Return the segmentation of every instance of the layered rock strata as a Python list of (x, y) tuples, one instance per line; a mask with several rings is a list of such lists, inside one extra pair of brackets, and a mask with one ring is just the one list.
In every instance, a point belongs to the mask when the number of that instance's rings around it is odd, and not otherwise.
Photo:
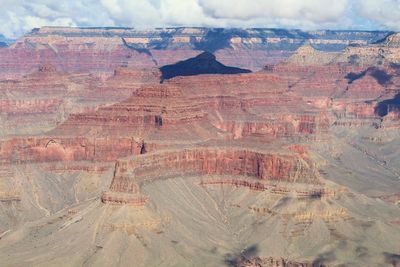
[(358, 32), (328, 31), (304, 32), (297, 30), (290, 31), (275, 29), (230, 29), (184, 28), (174, 28), (147, 30), (139, 30), (128, 28), (78, 28), (56, 27), (44, 27), (34, 30), (11, 45), (0, 50), (0, 56), (3, 60), (0, 65), (1, 74), (13, 75), (30, 72), (42, 64), (47, 62), (52, 64), (61, 70), (69, 72), (88, 70), (92, 72), (111, 73), (116, 67), (125, 66), (139, 68), (148, 68), (170, 64), (192, 57), (202, 51), (217, 52), (217, 57), (224, 64), (255, 70), (259, 70), (267, 63), (276, 63), (286, 58), (306, 41), (320, 49), (338, 51), (352, 44), (364, 45), (380, 40), (386, 36), (388, 32)]
[[(317, 184), (320, 182), (313, 166), (308, 162), (296, 155), (287, 155), (271, 154), (249, 150), (200, 148), (187, 149), (154, 153), (144, 155), (127, 160), (120, 160), (116, 163), (114, 175), (110, 188), (110, 192), (106, 192), (102, 197), (104, 202), (110, 202), (113, 194), (117, 192), (124, 194), (128, 193), (133, 195), (140, 194), (140, 184), (146, 181), (177, 176), (194, 175), (229, 175), (250, 176), (262, 180), (272, 180), (290, 182), (299, 182)], [(128, 200), (125, 204), (129, 204)]]

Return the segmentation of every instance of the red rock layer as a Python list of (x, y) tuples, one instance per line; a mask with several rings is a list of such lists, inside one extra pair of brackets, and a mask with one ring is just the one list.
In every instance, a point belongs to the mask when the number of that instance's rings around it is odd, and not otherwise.
[(276, 138), (281, 137), (292, 137), (297, 135), (301, 135), (311, 137), (315, 134), (326, 132), (329, 125), (329, 120), (325, 113), (319, 114), (302, 115), (298, 114), (290, 115), (289, 114), (268, 120), (248, 121), (238, 121), (230, 120), (224, 121), (214, 124), (216, 127), (225, 131), (233, 133), (233, 137), (236, 139), (252, 135), (263, 136), (271, 136)]
[[(68, 72), (87, 71), (101, 73), (112, 73), (114, 69), (123, 66), (140, 69), (145, 68), (151, 68), (175, 63), (195, 56), (203, 51), (189, 48), (169, 49), (158, 50), (150, 49), (149, 54), (145, 53), (141, 53), (124, 45), (121, 38), (93, 38), (86, 43), (84, 38), (75, 38), (75, 44), (71, 45), (66, 38), (66, 41), (58, 40), (50, 46), (51, 38), (40, 40), (33, 37), (28, 37), (17, 41), (12, 47), (0, 49), (0, 56), (3, 60), (0, 64), (1, 75), (15, 76), (28, 73), (45, 63), (49, 63), (55, 66), (59, 70)], [(271, 64), (280, 62), (289, 56), (293, 52), (289, 51), (278, 51), (252, 50), (247, 48), (231, 49), (220, 49), (216, 54), (218, 60), (226, 65), (249, 69), (256, 71), (262, 69), (267, 62)], [(102, 46), (95, 43), (105, 42)]]
[(111, 72), (118, 67), (125, 66), (139, 68), (153, 68), (155, 64), (150, 56), (144, 53), (140, 53), (125, 46), (122, 41), (122, 38), (91, 38), (86, 42), (84, 37), (80, 38), (68, 38), (57, 36), (42, 37), (28, 36), (17, 41), (13, 46), (4, 49), (0, 49), (0, 58), (2, 58), (0, 65), (0, 69), (3, 74), (11, 75), (28, 73), (45, 63), (51, 64), (61, 71), (72, 72), (80, 71), (103, 72)]
[(177, 176), (194, 175), (231, 175), (250, 176), (255, 177), (261, 180), (271, 180), (291, 182), (300, 182), (318, 184), (320, 182), (313, 166), (308, 164), (305, 160), (295, 154), (270, 154), (248, 150), (244, 150), (231, 148), (199, 148), (186, 149), (160, 152), (141, 156), (125, 160), (118, 160), (115, 167), (115, 173), (110, 188), (110, 192), (118, 192), (132, 194), (140, 194), (140, 185), (143, 181)]
[[(267, 66), (266, 71), (288, 81), (288, 85), (293, 94), (302, 98), (309, 106), (324, 110), (329, 112), (330, 125), (341, 126), (345, 127), (374, 126), (379, 127), (379, 118), (375, 112), (375, 108), (380, 100), (389, 99), (399, 91), (400, 82), (396, 68), (389, 64), (380, 65), (372, 69), (368, 66), (355, 66), (345, 63), (336, 64), (337, 63), (321, 66), (312, 65), (308, 66), (300, 66), (292, 64), (281, 64), (273, 66)], [(384, 120), (391, 121), (386, 125), (392, 125), (396, 128), (396, 116), (389, 116)], [(387, 81), (379, 80), (379, 76), (375, 72), (385, 73), (389, 80)], [(351, 72), (354, 75), (359, 74), (361, 75), (351, 82), (348, 76)]]
[(18, 135), (42, 134), (48, 131), (64, 121), (70, 113), (89, 112), (93, 112), (99, 106), (115, 103), (131, 96), (134, 91), (145, 84), (152, 83), (158, 83), (159, 79), (159, 72), (152, 70), (136, 70), (125, 68), (118, 68), (115, 73), (108, 77), (100, 77), (87, 73), (78, 73), (68, 74), (57, 71), (50, 65), (42, 65), (39, 69), (28, 75), (14, 79), (0, 80), (0, 114), (6, 116), (5, 126), (0, 131), (0, 135), (8, 136), (17, 134)]
[(174, 125), (179, 125), (186, 124), (202, 120), (205, 116), (205, 113), (201, 111), (200, 107), (183, 96), (181, 91), (178, 87), (160, 85), (146, 86), (138, 90), (128, 99), (118, 104), (99, 108), (96, 112), (77, 114), (73, 115), (56, 131), (62, 133), (72, 131), (76, 128), (84, 133), (96, 129), (104, 133), (106, 132), (112, 135), (129, 135), (138, 134), (146, 129), (152, 129), (165, 128)]
[[(179, 77), (163, 84), (144, 86), (135, 92), (132, 97), (118, 104), (102, 107), (95, 111), (73, 115), (62, 125), (55, 130), (54, 134), (78, 134), (91, 135), (94, 131), (109, 135), (137, 136), (144, 138), (154, 134), (158, 135), (174, 128), (175, 136), (188, 129), (195, 131), (193, 135), (198, 137), (208, 135), (208, 139), (213, 137), (217, 128), (231, 134), (235, 138), (240, 138), (250, 135), (263, 135), (275, 137), (288, 137), (296, 135), (308, 136), (325, 132), (329, 124), (328, 116), (320, 109), (309, 106), (303, 99), (288, 90), (286, 80), (266, 72), (242, 75), (203, 75), (183, 78)], [(213, 132), (211, 125), (216, 128)]]
[(61, 105), (62, 101), (61, 99), (37, 99), (29, 100), (31, 99), (17, 100), (13, 99), (13, 100), (2, 99), (0, 102), (0, 112), (11, 114), (25, 114), (46, 113), (53, 112)]
[[(271, 154), (247, 150), (223, 148), (202, 148), (197, 148), (161, 152), (141, 156), (131, 160), (123, 161), (125, 160), (118, 161), (115, 175), (118, 176), (126, 171), (133, 174), (134, 179), (150, 179), (171, 174), (178, 173), (190, 173), (232, 175), (241, 175), (257, 177), (262, 180), (279, 180), (293, 182), (317, 182), (318, 180), (312, 166), (296, 155), (290, 154)], [(160, 174), (159, 170), (163, 170)]]
[[(14, 138), (0, 141), (0, 162), (7, 163), (24, 163), (45, 162), (68, 161), (84, 161), (88, 160), (105, 161), (113, 161), (120, 157), (132, 155), (137, 155), (143, 152), (143, 142), (135, 140), (132, 138), (123, 137), (117, 138), (103, 138), (99, 137), (95, 138), (79, 137), (47, 137)], [(152, 144), (146, 144), (145, 148), (147, 152), (153, 151), (156, 146)]]
[[(120, 103), (101, 107), (81, 113), (70, 115), (68, 119), (42, 140), (57, 138), (64, 140), (73, 140), (74, 135), (87, 142), (86, 149), (77, 142), (61, 141), (63, 145), (58, 152), (52, 152), (28, 140), (15, 140), (7, 143), (7, 151), (12, 151), (15, 144), (14, 160), (9, 152), (0, 153), (5, 160), (21, 162), (41, 162), (48, 158), (53, 160), (86, 160), (90, 159), (109, 160), (132, 154), (131, 137), (152, 143), (156, 140), (171, 141), (216, 139), (230, 135), (235, 139), (251, 136), (269, 136), (274, 138), (300, 136), (309, 137), (324, 133), (329, 126), (329, 118), (323, 110), (311, 107), (300, 97), (290, 92), (285, 84), (285, 80), (266, 72), (242, 75), (206, 75), (174, 79), (163, 84), (146, 85), (135, 90), (131, 76), (149, 83), (156, 74), (134, 71), (127, 69), (118, 69), (114, 76), (101, 85), (97, 85), (99, 92), (106, 86), (115, 91), (121, 90), (125, 92), (133, 89), (133, 95)], [(101, 144), (101, 140), (108, 136), (108, 144)], [(25, 152), (21, 152), (22, 143)], [(91, 92), (96, 95), (96, 89)], [(95, 138), (100, 138), (94, 144)]]

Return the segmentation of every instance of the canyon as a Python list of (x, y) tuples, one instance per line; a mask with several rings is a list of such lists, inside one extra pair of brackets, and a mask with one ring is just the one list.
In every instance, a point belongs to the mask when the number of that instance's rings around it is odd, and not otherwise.
[(0, 262), (10, 266), (219, 266), (400, 266), (400, 149), (400, 38), (398, 33), (386, 32), (326, 31), (303, 32), (298, 30), (178, 28), (139, 30), (128, 28), (88, 28), (42, 27), (0, 48), (0, 254)]

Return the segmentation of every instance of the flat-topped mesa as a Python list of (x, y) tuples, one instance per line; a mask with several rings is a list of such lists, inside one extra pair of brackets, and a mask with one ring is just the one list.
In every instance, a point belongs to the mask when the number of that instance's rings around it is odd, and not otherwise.
[(310, 31), (274, 29), (259, 28), (239, 29), (235, 28), (229, 29), (215, 28), (193, 27), (144, 29), (109, 27), (43, 27), (32, 30), (27, 36), (38, 36), (45, 37), (52, 36), (75, 37), (121, 37), (126, 39), (131, 44), (141, 45), (147, 48), (153, 48), (162, 45), (172, 48), (179, 44), (189, 44), (185, 47), (197, 48), (199, 50), (207, 50), (206, 44), (210, 44), (209, 51), (224, 48), (227, 46), (233, 46), (237, 49), (243, 46), (251, 47), (254, 50), (268, 47), (273, 50), (275, 50), (282, 46), (289, 50), (299, 46), (305, 42), (309, 42), (320, 48), (328, 50), (339, 50), (348, 45), (364, 45), (378, 41), (387, 36), (389, 32), (329, 31)]
[(70, 72), (81, 70), (86, 70), (96, 73), (110, 73), (119, 66), (127, 66), (141, 68), (149, 68), (159, 65), (171, 64), (194, 56), (201, 51), (209, 51), (215, 53), (219, 61), (226, 65), (255, 70), (261, 70), (265, 64), (281, 62), (290, 55), (305, 42), (309, 42), (319, 49), (330, 51), (338, 51), (346, 47), (350, 44), (367, 45), (385, 37), (389, 32), (355, 32), (331, 31), (305, 32), (298, 30), (260, 29), (221, 29), (199, 28), (173, 28), (141, 30), (129, 28), (109, 28), (105, 27), (91, 28), (44, 27), (36, 29), (17, 40), (12, 46), (0, 49), (0, 70), (6, 75), (20, 75), (31, 71), (39, 66), (45, 60), (55, 65), (58, 69)]
[(114, 176), (110, 188), (110, 192), (120, 192), (130, 194), (138, 194), (140, 191), (140, 185), (144, 182), (153, 180), (178, 176), (217, 175), (248, 176), (263, 180), (268, 180), (317, 184), (321, 183), (313, 163), (298, 154), (294, 153), (279, 154), (277, 153), (267, 153), (237, 148), (221, 148), (195, 147), (195, 148), (176, 150), (166, 150), (158, 152), (127, 159), (118, 160), (115, 166)]

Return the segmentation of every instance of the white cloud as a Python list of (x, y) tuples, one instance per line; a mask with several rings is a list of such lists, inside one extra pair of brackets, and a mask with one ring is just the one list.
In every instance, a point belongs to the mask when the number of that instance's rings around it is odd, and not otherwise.
[(334, 1), (328, 0), (304, 0), (300, 1), (296, 0), (238, 0), (234, 1), (228, 0), (221, 0), (217, 1), (213, 0), (200, 0), (201, 5), (211, 14), (216, 17), (221, 18), (243, 19), (244, 20), (258, 18), (266, 18), (268, 17), (284, 19), (307, 20), (314, 22), (325, 22), (337, 20), (339, 18), (345, 13), (347, 6), (347, 0), (338, 0)]
[(379, 26), (384, 27), (389, 29), (400, 30), (400, 0), (356, 0), (355, 5), (356, 9), (360, 16), (373, 21), (378, 22)]
[(150, 27), (155, 25), (159, 25), (161, 21), (160, 15), (160, 11), (155, 7), (151, 1), (147, 0), (137, 0), (133, 1), (129, 0), (102, 0), (101, 4), (105, 11), (114, 22), (115, 25), (128, 26), (133, 26), (140, 27), (148, 25)]
[(160, 10), (163, 21), (164, 21), (170, 24), (202, 24), (205, 22), (206, 16), (203, 12), (202, 8), (196, 0), (160, 0)]
[(350, 28), (356, 25), (373, 26), (392, 29), (399, 29), (400, 11), (400, 0), (260, 0), (74, 0), (68, 1), (46, 0), (0, 0), (0, 32), (9, 37), (19, 36), (35, 27), (39, 27), (47, 25), (84, 26), (115, 26), (138, 27), (156, 27), (184, 25), (191, 26), (240, 27), (284, 27), (310, 29), (323, 28)]
[(100, 0), (101, 4), (107, 9), (108, 9), (111, 14), (117, 14), (122, 13), (122, 11), (121, 7), (118, 2), (118, 0)]

